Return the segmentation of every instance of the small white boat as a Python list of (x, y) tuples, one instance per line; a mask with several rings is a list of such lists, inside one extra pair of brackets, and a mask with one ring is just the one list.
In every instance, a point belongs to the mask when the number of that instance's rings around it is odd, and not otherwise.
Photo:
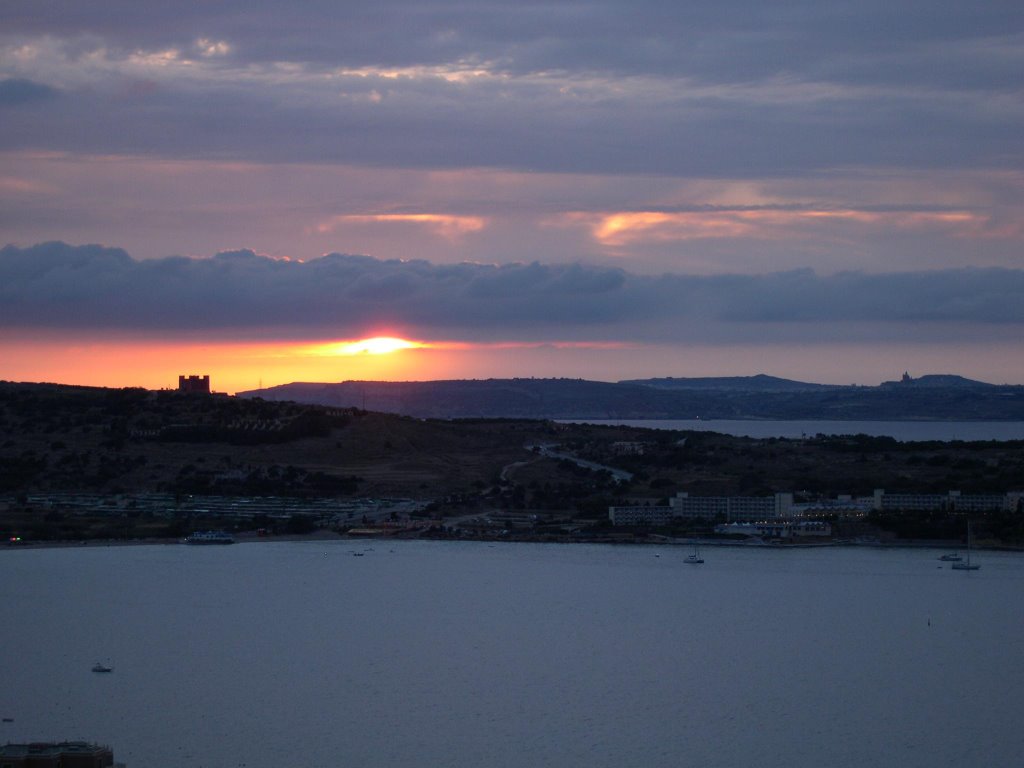
[(691, 564), (703, 564), (704, 562), (703, 558), (701, 557), (697, 548), (695, 547), (692, 553), (690, 554), (684, 559), (684, 563)]
[(96, 673), (110, 673), (114, 670), (112, 667), (108, 667), (98, 662), (92, 667), (92, 671)]
[(965, 562), (956, 562), (951, 565), (951, 568), (955, 570), (966, 570), (968, 571), (977, 570), (981, 569), (979, 564), (972, 564), (969, 560)]

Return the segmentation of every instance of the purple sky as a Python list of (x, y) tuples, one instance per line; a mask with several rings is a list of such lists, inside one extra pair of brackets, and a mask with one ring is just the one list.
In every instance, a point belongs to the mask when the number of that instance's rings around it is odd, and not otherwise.
[[(872, 383), (903, 373), (952, 372), (992, 381), (1024, 383), (1024, 95), (1024, 7), (1018, 2), (720, 2), (321, 2), (87, 3), (8, 0), (0, 12), (0, 246), (0, 330), (8, 342), (73, 331), (99, 341), (129, 332), (167, 341), (201, 336), (222, 341), (357, 338), (387, 326), (418, 339), (482, 344), (580, 342), (573, 355), (517, 354), (511, 363), (451, 369), (451, 375), (561, 375), (611, 379), (766, 372), (811, 380)], [(28, 375), (8, 353), (0, 379)]]

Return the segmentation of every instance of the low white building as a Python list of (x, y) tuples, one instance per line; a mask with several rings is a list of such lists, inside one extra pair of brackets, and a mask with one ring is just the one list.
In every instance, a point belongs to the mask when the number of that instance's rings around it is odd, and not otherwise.
[(715, 526), (714, 533), (728, 535), (740, 535), (773, 539), (782, 539), (812, 537), (819, 538), (831, 537), (832, 529), (829, 523), (822, 521), (801, 520), (799, 521), (769, 521), (754, 523), (749, 522), (720, 524)]

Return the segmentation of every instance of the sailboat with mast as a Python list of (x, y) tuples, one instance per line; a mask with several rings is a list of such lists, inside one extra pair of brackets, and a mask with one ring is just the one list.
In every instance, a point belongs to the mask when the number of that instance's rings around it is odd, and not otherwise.
[(968, 521), (967, 529), (967, 547), (965, 560), (952, 563), (951, 568), (955, 570), (960, 570), (971, 571), (980, 569), (980, 565), (975, 563), (973, 565), (971, 561), (972, 543), (972, 531), (970, 521)]

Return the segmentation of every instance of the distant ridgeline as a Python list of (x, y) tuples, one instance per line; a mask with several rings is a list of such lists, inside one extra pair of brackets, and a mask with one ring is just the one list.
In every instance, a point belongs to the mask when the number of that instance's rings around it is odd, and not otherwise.
[(659, 378), (608, 383), (573, 379), (534, 379), (530, 378), (409, 382), (352, 381), (337, 383), (295, 383), (237, 394), (243, 396), (404, 414), (418, 417), (455, 418), (486, 417), (580, 419), (697, 419), (948, 420), (1024, 420), (1024, 386), (994, 385), (953, 375), (930, 375), (914, 379), (904, 373), (903, 379), (874, 386), (842, 386), (799, 382), (769, 376), (698, 378)]

